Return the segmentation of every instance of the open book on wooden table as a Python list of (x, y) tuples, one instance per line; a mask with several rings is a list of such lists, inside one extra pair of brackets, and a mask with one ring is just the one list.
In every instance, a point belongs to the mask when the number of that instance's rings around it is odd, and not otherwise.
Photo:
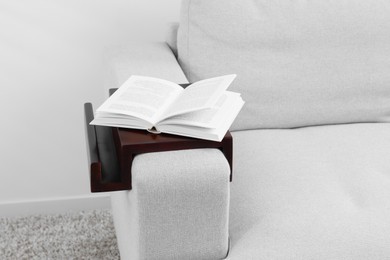
[(140, 76), (132, 76), (112, 95), (97, 109), (95, 118), (90, 124), (125, 128), (142, 129), (157, 133), (166, 133), (216, 141), (221, 141), (241, 109), (244, 103), (239, 93), (231, 92), (226, 90), (237, 75), (227, 75), (199, 81), (184, 88), (177, 84), (164, 80), (155, 78)]

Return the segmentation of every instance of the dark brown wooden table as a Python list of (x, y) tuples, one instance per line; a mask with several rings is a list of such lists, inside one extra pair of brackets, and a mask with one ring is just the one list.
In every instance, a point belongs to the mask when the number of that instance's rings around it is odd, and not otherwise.
[(232, 150), (233, 146), (232, 137), (229, 131), (226, 134), (222, 141), (220, 142), (206, 140), (167, 134), (156, 134), (150, 133), (144, 130), (139, 130), (119, 128), (112, 128), (116, 148), (120, 166), (120, 173), (121, 183), (128, 189), (132, 189), (132, 183), (131, 168), (134, 157), (138, 154), (153, 152), (203, 148), (213, 148), (220, 149), (225, 156), (230, 166), (230, 181), (232, 181), (232, 159), (233, 155)]

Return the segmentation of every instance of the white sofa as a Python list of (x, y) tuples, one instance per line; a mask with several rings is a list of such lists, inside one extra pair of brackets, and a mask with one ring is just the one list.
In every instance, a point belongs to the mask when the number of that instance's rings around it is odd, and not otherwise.
[[(107, 52), (107, 87), (117, 87), (133, 74), (154, 76), (182, 83), (235, 72), (238, 76), (231, 89), (241, 93), (246, 104), (231, 129), (234, 143), (233, 162), (234, 182), (226, 181), (229, 173), (221, 153), (206, 150), (194, 150), (140, 155), (133, 165), (133, 190), (112, 193), (112, 206), (120, 251), (122, 259), (221, 259), (228, 255), (231, 260), (271, 259), (390, 259), (390, 107), (390, 2), (377, 0), (323, 0), (319, 1), (231, 0), (184, 0), (182, 8), (177, 40), (175, 35), (166, 42), (120, 47)], [(195, 190), (191, 184), (196, 171), (204, 173)]]

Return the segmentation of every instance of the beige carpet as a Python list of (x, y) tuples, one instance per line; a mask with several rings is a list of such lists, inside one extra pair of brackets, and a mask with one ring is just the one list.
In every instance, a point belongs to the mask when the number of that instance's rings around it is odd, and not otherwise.
[(107, 210), (96, 211), (64, 214), (65, 215), (47, 215), (16, 218), (0, 218), (0, 259), (87, 259), (119, 259), (119, 255), (111, 213)]

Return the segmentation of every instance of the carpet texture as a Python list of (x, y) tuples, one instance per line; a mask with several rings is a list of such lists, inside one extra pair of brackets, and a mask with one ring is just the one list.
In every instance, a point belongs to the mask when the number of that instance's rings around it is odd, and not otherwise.
[(58, 215), (43, 215), (15, 218), (0, 218), (0, 259), (96, 259), (119, 259), (119, 254), (111, 213), (109, 210), (98, 210), (86, 212), (72, 213)]

